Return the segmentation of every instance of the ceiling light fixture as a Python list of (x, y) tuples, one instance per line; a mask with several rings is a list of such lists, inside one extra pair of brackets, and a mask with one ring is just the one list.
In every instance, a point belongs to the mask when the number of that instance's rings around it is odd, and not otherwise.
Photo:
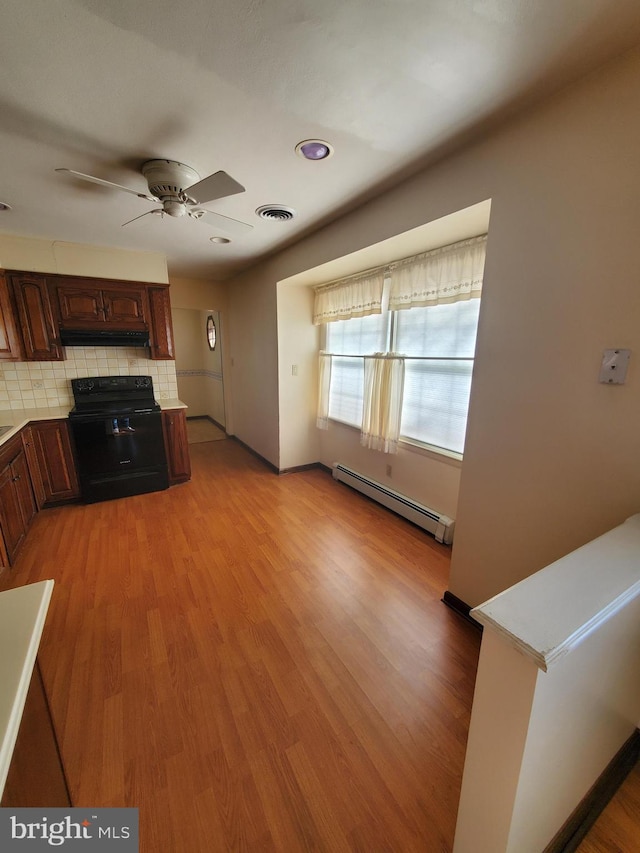
[(231, 242), (230, 238), (219, 236), (214, 236), (209, 238), (212, 243), (219, 244), (227, 244)]
[(328, 142), (318, 139), (308, 139), (300, 142), (296, 145), (295, 150), (298, 155), (305, 159), (315, 161), (323, 160), (331, 157), (334, 152), (333, 148)]
[(4, 211), (8, 211), (12, 210), (11, 206), (3, 202), (0, 202), (0, 212)]

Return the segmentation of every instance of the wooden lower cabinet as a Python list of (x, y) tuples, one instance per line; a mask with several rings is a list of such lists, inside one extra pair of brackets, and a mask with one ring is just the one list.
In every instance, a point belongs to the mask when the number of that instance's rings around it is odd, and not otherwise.
[(32, 426), (27, 426), (20, 432), (23, 447), (25, 454), (35, 500), (38, 511), (43, 507), (46, 499), (45, 491)]
[(80, 492), (68, 424), (67, 420), (36, 421), (31, 424), (36, 453), (44, 490), (44, 507), (52, 506), (77, 499)]
[(71, 800), (51, 715), (38, 663), (36, 663), (28, 693), (13, 755), (0, 805), (4, 808), (37, 807), (41, 808), (70, 807)]
[(169, 481), (171, 485), (189, 480), (191, 476), (191, 470), (188, 443), (185, 411), (181, 409), (167, 410), (162, 413), (163, 427), (169, 474)]
[(21, 438), (16, 436), (0, 449), (0, 527), (2, 534), (2, 557), (5, 565), (12, 565), (38, 509), (35, 500), (25, 454)]

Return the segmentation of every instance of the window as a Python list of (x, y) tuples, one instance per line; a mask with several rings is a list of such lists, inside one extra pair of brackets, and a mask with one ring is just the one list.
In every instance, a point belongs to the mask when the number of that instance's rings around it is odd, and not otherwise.
[(480, 302), (479, 298), (464, 301), (393, 311), (385, 311), (381, 314), (327, 323), (325, 351), (333, 354), (329, 406), (329, 418), (359, 427), (362, 419), (364, 364), (363, 356), (383, 351), (398, 352), (406, 356), (401, 429), (402, 439), (459, 453), (463, 452)]
[(215, 322), (213, 316), (209, 315), (206, 322), (206, 332), (208, 345), (210, 350), (213, 351), (215, 350), (217, 338), (217, 332)]
[(486, 234), (417, 254), (316, 288), (312, 322), (326, 326), (325, 350), (320, 359), (317, 426), (326, 430), (330, 418), (361, 427), (361, 445), (392, 453), (397, 451), (399, 441), (418, 443), (458, 454), (463, 452), (486, 250)]

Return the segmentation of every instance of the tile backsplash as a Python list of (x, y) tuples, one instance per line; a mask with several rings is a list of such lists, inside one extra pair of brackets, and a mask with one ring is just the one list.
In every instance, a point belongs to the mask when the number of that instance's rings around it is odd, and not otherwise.
[(46, 362), (5, 362), (0, 364), (0, 410), (55, 407), (72, 407), (73, 403), (70, 380), (78, 377), (120, 375), (147, 375), (152, 376), (156, 400), (178, 398), (175, 365), (174, 361), (152, 360), (141, 354), (146, 350), (123, 347), (76, 347), (67, 349), (66, 361)]

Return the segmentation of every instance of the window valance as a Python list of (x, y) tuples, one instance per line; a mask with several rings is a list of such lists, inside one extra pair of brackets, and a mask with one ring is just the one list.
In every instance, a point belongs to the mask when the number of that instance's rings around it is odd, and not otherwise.
[(384, 280), (384, 268), (366, 272), (335, 283), (317, 288), (315, 292), (313, 319), (313, 324), (318, 325), (335, 321), (381, 313), (382, 299)]
[(389, 265), (390, 284), (389, 309), (394, 310), (455, 302), (480, 297), (482, 288), (486, 245), (486, 235), (436, 249)]
[(316, 287), (313, 316), (314, 325), (382, 313), (384, 280), (389, 280), (389, 310), (458, 302), (481, 297), (486, 249), (486, 234), (407, 258), (351, 276), (345, 279)]

